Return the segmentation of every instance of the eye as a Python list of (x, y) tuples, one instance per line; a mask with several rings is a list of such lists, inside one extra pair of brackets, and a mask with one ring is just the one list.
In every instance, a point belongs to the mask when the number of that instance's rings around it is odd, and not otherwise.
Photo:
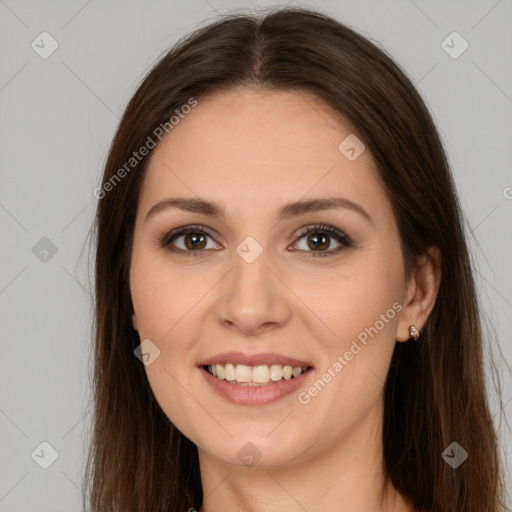
[[(302, 231), (298, 239), (299, 242), (304, 242), (305, 248), (299, 249), (308, 252), (312, 252), (311, 257), (323, 256), (321, 257), (337, 254), (345, 248), (351, 246), (353, 242), (350, 237), (332, 226), (324, 225), (314, 225), (316, 226), (311, 226)], [(331, 239), (334, 239), (339, 245), (339, 247), (333, 250), (327, 250), (331, 245)]]
[[(298, 249), (303, 252), (310, 252), (312, 257), (333, 255), (352, 245), (353, 241), (350, 237), (332, 226), (326, 225), (316, 225), (308, 227), (301, 232), (294, 244), (295, 246), (299, 242), (305, 242), (305, 247)], [(201, 226), (186, 226), (169, 232), (159, 239), (159, 246), (171, 252), (182, 254), (188, 256), (196, 256), (201, 255), (204, 251), (222, 248), (216, 244), (212, 247), (208, 247), (208, 238), (213, 239), (212, 235)], [(333, 250), (328, 250), (331, 245), (331, 238), (340, 246)]]
[[(208, 242), (207, 238), (212, 238), (211, 235), (200, 226), (186, 226), (172, 231), (164, 236), (159, 243), (161, 247), (164, 247), (171, 252), (183, 254), (187, 256), (195, 256), (199, 255), (205, 250), (220, 248), (220, 246), (214, 247), (208, 247)], [(178, 248), (174, 250), (173, 245)]]

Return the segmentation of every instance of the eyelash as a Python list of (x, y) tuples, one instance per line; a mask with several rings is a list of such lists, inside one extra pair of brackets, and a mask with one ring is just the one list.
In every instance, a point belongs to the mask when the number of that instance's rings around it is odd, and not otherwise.
[[(350, 237), (332, 226), (323, 224), (316, 224), (318, 225), (308, 227), (302, 231), (295, 241), (294, 244), (301, 240), (302, 238), (311, 233), (325, 234), (335, 239), (341, 246), (335, 250), (323, 251), (304, 251), (312, 253), (310, 257), (322, 257), (331, 256), (337, 254), (346, 248), (352, 246), (353, 242)], [(197, 234), (203, 234), (212, 237), (212, 235), (201, 226), (187, 226), (169, 232), (159, 239), (159, 246), (173, 253), (177, 253), (187, 256), (199, 256), (211, 249), (204, 249), (195, 251), (179, 249), (173, 249), (169, 246), (175, 239), (183, 235), (192, 233)]]

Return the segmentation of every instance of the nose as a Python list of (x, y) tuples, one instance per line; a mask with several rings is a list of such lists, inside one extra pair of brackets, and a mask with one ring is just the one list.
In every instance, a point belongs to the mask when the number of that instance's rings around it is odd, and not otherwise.
[(284, 326), (289, 321), (291, 314), (291, 294), (283, 283), (278, 277), (275, 268), (264, 250), (255, 260), (249, 263), (235, 252), (233, 256), (233, 267), (221, 284), (223, 288), (217, 311), (218, 320), (224, 328), (235, 329), (244, 334), (254, 336)]

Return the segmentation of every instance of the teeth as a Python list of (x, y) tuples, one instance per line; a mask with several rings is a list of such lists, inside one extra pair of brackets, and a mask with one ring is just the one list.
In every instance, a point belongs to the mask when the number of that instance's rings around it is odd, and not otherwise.
[[(259, 366), (252, 368), (252, 381), (258, 383), (268, 383), (270, 380), (270, 371), (268, 366), (266, 365), (261, 365), (263, 366)], [(248, 367), (250, 372), (252, 367)]]
[(235, 375), (235, 366), (232, 364), (229, 363), (225, 365), (225, 380), (236, 380)]
[(290, 366), (284, 366), (283, 369), (283, 377), (287, 380), (289, 380), (291, 377), (293, 372), (293, 368)]
[(292, 374), (294, 378), (298, 377), (302, 372), (302, 368), (300, 367), (294, 367), (292, 370)]
[(298, 377), (307, 370), (307, 367), (294, 367), (287, 365), (284, 366), (280, 365), (261, 365), (253, 367), (245, 365), (228, 363), (224, 365), (218, 364), (207, 366), (209, 373), (220, 379), (226, 380), (234, 384), (247, 385), (262, 385), (279, 381), (283, 379), (287, 380)]
[(282, 379), (283, 375), (283, 367), (280, 365), (272, 365), (270, 368), (270, 377), (272, 381), (278, 381)]
[(252, 367), (247, 366), (243, 365), (237, 365), (232, 378), (228, 380), (235, 380), (239, 382), (247, 383), (252, 381), (253, 375), (253, 371)]

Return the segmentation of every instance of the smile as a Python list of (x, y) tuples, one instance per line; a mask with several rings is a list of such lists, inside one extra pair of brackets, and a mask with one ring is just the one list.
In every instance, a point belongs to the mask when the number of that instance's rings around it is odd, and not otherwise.
[(209, 365), (205, 367), (209, 373), (219, 379), (224, 380), (232, 384), (246, 386), (261, 386), (266, 385), (284, 380), (288, 380), (299, 377), (302, 374), (307, 371), (308, 367), (304, 367), (287, 365), (280, 365), (276, 364), (269, 366), (269, 365), (247, 366), (249, 365), (227, 363), (226, 365), (218, 364)]

